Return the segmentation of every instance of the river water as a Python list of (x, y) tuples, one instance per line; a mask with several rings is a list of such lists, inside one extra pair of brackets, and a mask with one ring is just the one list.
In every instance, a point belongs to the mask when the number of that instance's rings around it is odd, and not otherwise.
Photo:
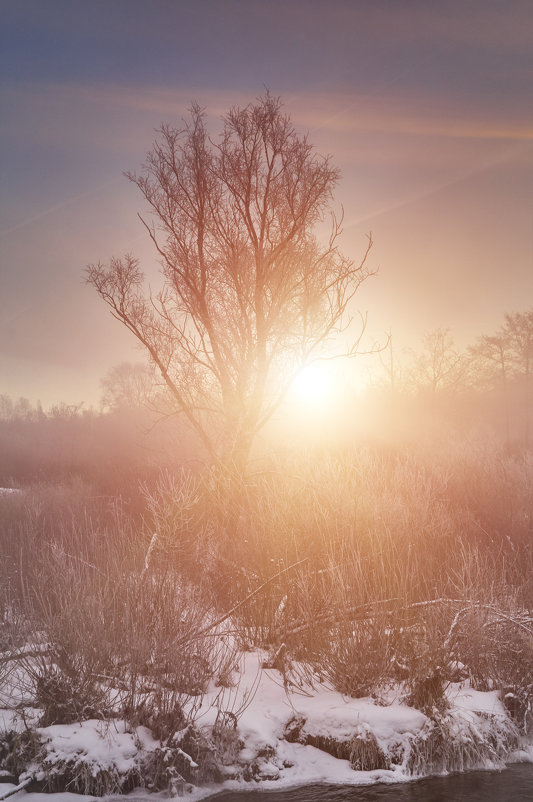
[(225, 792), (210, 798), (219, 802), (533, 802), (533, 763), (513, 764), (502, 772), (488, 771), (475, 771), (459, 774), (418, 780), (404, 784), (363, 786), (314, 785), (285, 791), (259, 791)]

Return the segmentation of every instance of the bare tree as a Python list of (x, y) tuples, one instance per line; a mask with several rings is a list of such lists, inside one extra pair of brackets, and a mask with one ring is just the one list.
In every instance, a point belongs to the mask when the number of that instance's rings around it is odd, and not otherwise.
[[(137, 260), (131, 255), (87, 267), (87, 278), (113, 312), (147, 350), (168, 389), (175, 409), (186, 417), (212, 457), (240, 471), (246, 463), (254, 437), (279, 406), (294, 375), (308, 360), (332, 356), (331, 343), (353, 323), (348, 304), (369, 272), (366, 262), (372, 238), (359, 265), (349, 260), (337, 248), (342, 223), (329, 209), (339, 174), (329, 158), (318, 155), (305, 137), (298, 134), (278, 99), (268, 94), (244, 108), (232, 108), (224, 118), (221, 136), (215, 140), (208, 135), (204, 111), (194, 104), (189, 119), (181, 129), (163, 126), (141, 172), (127, 176), (139, 188), (151, 211), (150, 217), (140, 217), (161, 259), (162, 288), (147, 294), (143, 291), (143, 277)], [(331, 232), (323, 246), (313, 229), (331, 215)], [(359, 328), (345, 354), (353, 354), (362, 332)]]
[(141, 363), (123, 362), (110, 368), (100, 382), (102, 390), (101, 405), (104, 409), (113, 410), (128, 408), (139, 408), (146, 404), (151, 397), (152, 385), (152, 378), (148, 365)]
[(482, 378), (489, 384), (500, 385), (502, 390), (505, 433), (506, 446), (510, 446), (509, 381), (512, 374), (512, 352), (510, 339), (508, 334), (504, 329), (500, 329), (495, 335), (484, 335), (478, 338), (477, 343), (469, 349), (481, 370)]
[(533, 309), (523, 313), (513, 313), (505, 315), (504, 331), (511, 347), (511, 359), (517, 378), (522, 382), (523, 388), (524, 412), (524, 439), (525, 447), (529, 448), (532, 403), (531, 392), (531, 376), (533, 368)]
[(464, 388), (466, 383), (469, 366), (469, 361), (467, 357), (456, 350), (452, 336), (449, 329), (437, 329), (425, 334), (423, 338), (423, 351), (416, 355), (411, 378), (416, 388), (429, 392), (430, 398), (435, 399), (438, 393), (444, 392), (452, 393)]

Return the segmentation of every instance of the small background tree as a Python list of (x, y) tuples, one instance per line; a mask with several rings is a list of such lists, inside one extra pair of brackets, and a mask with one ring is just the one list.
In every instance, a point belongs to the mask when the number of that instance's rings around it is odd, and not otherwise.
[[(298, 134), (278, 99), (268, 94), (244, 108), (233, 108), (223, 119), (222, 133), (216, 141), (208, 135), (204, 111), (195, 105), (184, 127), (163, 126), (141, 172), (128, 174), (147, 202), (152, 216), (141, 218), (161, 259), (162, 288), (145, 294), (139, 262), (131, 255), (87, 267), (87, 278), (117, 318), (139, 339), (162, 377), (175, 410), (183, 414), (213, 458), (240, 474), (246, 465), (253, 439), (279, 406), (295, 373), (309, 360), (332, 355), (331, 342), (352, 323), (348, 304), (369, 272), (365, 266), (371, 240), (360, 264), (355, 264), (340, 253), (337, 244), (342, 225), (329, 207), (339, 174), (329, 158), (318, 155), (305, 137)], [(330, 214), (330, 236), (323, 245), (313, 231)], [(356, 344), (344, 348), (344, 354), (355, 354)], [(352, 342), (357, 343), (362, 333), (359, 329)]]
[(521, 392), (523, 400), (524, 418), (524, 443), (526, 450), (530, 445), (532, 409), (533, 403), (531, 385), (531, 376), (533, 369), (533, 308), (523, 313), (513, 313), (505, 315), (505, 322), (503, 330), (510, 344), (512, 353), (512, 362), (515, 374), (521, 386)]
[(102, 408), (108, 410), (137, 409), (150, 401), (152, 394), (152, 378), (148, 366), (142, 363), (135, 363), (123, 362), (110, 368), (101, 381), (102, 394), (100, 403)]
[(477, 343), (470, 349), (477, 367), (480, 384), (501, 394), (501, 404), (504, 423), (506, 445), (510, 447), (513, 438), (517, 438), (527, 450), (530, 444), (531, 398), (531, 375), (533, 360), (533, 312), (530, 310), (524, 313), (505, 314), (505, 323), (492, 335), (484, 335), (478, 338)]
[(411, 373), (411, 382), (416, 390), (427, 395), (434, 404), (439, 394), (445, 393), (452, 394), (458, 392), (466, 387), (468, 383), (469, 360), (467, 356), (457, 351), (449, 329), (437, 329), (430, 332), (426, 332), (423, 337), (423, 350), (414, 356), (414, 363)]

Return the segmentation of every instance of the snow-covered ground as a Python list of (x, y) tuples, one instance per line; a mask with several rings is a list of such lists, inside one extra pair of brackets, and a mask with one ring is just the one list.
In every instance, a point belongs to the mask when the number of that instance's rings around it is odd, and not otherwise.
[[(320, 685), (301, 687), (287, 686), (278, 670), (260, 668), (264, 656), (259, 651), (243, 654), (239, 669), (234, 672), (234, 686), (224, 689), (213, 687), (205, 697), (196, 719), (196, 726), (210, 733), (214, 724), (223, 720), (229, 737), (219, 745), (222, 765), (227, 777), (223, 785), (187, 789), (187, 799), (199, 800), (222, 789), (264, 788), (277, 789), (322, 782), (355, 785), (360, 784), (404, 782), (413, 779), (410, 761), (414, 744), (422, 744), (433, 726), (425, 714), (399, 702), (399, 690), (387, 689), (378, 701), (370, 698), (351, 699)], [(94, 775), (102, 769), (124, 773), (138, 765), (142, 757), (161, 746), (144, 727), (133, 728), (120, 721), (104, 722), (94, 720), (70, 725), (55, 725), (37, 730), (47, 752), (46, 764), (77, 763)], [(533, 743), (509, 753), (504, 742), (514, 728), (496, 691), (482, 692), (474, 690), (465, 682), (450, 685), (447, 692), (450, 707), (445, 716), (451, 739), (475, 748), (478, 743), (494, 743), (493, 756), (485, 756), (478, 766), (464, 764), (464, 768), (502, 766), (504, 760), (533, 760)], [(373, 745), (386, 757), (386, 767), (370, 770), (355, 770), (348, 759), (333, 756), (330, 752), (349, 752), (354, 743), (363, 749)], [(23, 730), (24, 724), (18, 713), (4, 709), (0, 714), (0, 730)], [(22, 791), (11, 798), (19, 802), (50, 802), (50, 796)], [(54, 802), (74, 802), (75, 794), (54, 794)], [(0, 799), (13, 786), (0, 784)], [(146, 798), (147, 792), (139, 790), (132, 795)]]

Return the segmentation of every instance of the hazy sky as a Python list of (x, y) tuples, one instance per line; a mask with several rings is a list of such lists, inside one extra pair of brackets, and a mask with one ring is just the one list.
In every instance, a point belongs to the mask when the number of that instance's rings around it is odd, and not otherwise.
[(214, 123), (232, 104), (246, 104), (268, 88), (282, 97), (298, 128), (323, 152), (330, 153), (342, 172), (335, 202), (346, 210), (342, 250), (356, 260), (363, 253), (367, 231), (376, 239), (372, 260), (380, 274), (365, 284), (358, 299), (361, 311), (368, 311), (370, 341), (389, 328), (399, 344), (416, 345), (423, 332), (448, 325), (460, 345), (500, 326), (504, 311), (524, 311), (533, 306), (533, 3), (529, 0), (157, 0), (0, 0), (1, 62), (0, 391), (42, 400), (43, 404), (99, 400), (99, 380), (112, 365), (141, 358), (130, 337), (81, 278), (84, 265), (132, 250), (150, 271), (156, 262), (136, 213), (144, 208), (137, 190), (121, 174), (140, 166), (161, 122), (178, 123), (194, 99), (207, 107)]

